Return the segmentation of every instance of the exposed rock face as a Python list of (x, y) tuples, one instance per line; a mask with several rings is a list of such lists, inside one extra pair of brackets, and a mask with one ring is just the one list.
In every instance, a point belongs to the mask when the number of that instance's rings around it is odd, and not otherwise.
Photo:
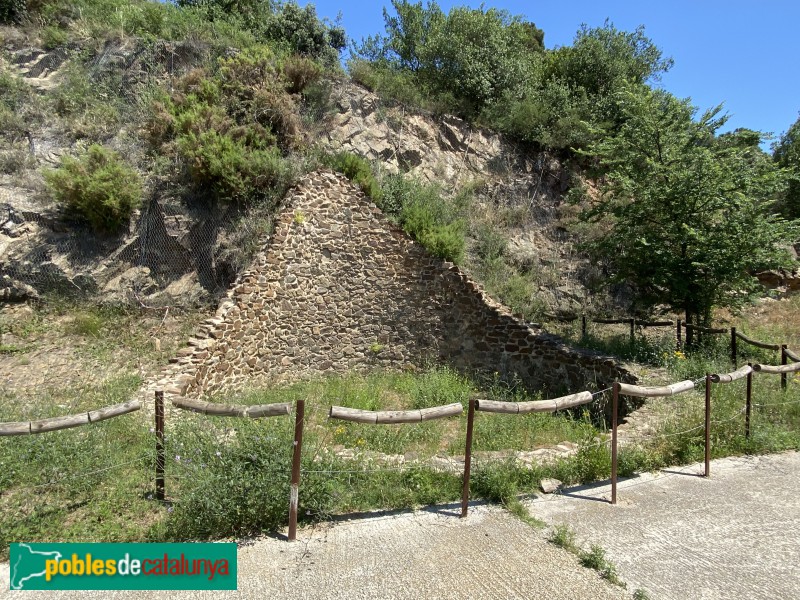
[(768, 289), (774, 290), (781, 295), (787, 295), (791, 293), (800, 290), (800, 270), (789, 271), (781, 269), (761, 272), (756, 275), (761, 284)]
[(632, 382), (636, 378), (612, 359), (566, 347), (559, 338), (541, 332), (516, 319), (455, 266), (435, 258), (391, 224), (367, 198), (344, 178), (329, 171), (308, 175), (289, 196), (269, 244), (229, 292), (228, 297), (197, 338), (179, 354), (172, 369), (173, 393), (205, 394), (263, 383), (283, 382), (331, 372), (365, 371), (378, 366), (425, 365), (429, 360), (444, 361), (460, 369), (494, 372), (552, 394), (604, 385), (615, 379)]
[[(62, 155), (72, 153), (76, 141), (60, 130), (57, 123), (49, 122), (43, 126), (32, 126), (27, 135), (25, 158), (15, 173), (0, 173), (0, 301), (17, 301), (34, 298), (40, 293), (54, 291), (64, 294), (90, 294), (99, 300), (128, 303), (192, 305), (217, 298), (233, 278), (230, 266), (218, 260), (227, 243), (226, 216), (221, 211), (189, 210), (181, 203), (158, 197), (135, 215), (128, 230), (115, 237), (98, 236), (78, 225), (63, 222), (55, 204), (43, 191), (41, 169), (56, 167)], [(142, 85), (160, 77), (175, 77), (208, 60), (210, 47), (189, 41), (148, 44), (130, 38), (120, 41), (110, 41), (88, 62), (87, 71), (98, 78), (110, 73), (121, 76), (121, 92), (135, 97)], [(7, 43), (0, 65), (24, 79), (26, 83), (45, 94), (61, 84), (63, 70), (81, 49), (73, 46), (46, 51)], [(107, 142), (112, 147), (120, 144), (130, 151), (130, 141), (119, 141), (126, 136), (124, 128)], [(0, 159), (8, 144), (3, 141), (0, 145)]]
[(350, 83), (341, 83), (336, 90), (336, 113), (332, 118), (327, 137), (331, 150), (343, 150), (380, 162), (383, 168), (392, 173), (403, 171), (426, 180), (454, 188), (476, 178), (497, 179), (513, 172), (517, 174), (539, 173), (536, 157), (524, 157), (498, 133), (473, 127), (455, 116), (445, 116), (436, 120), (426, 116), (407, 112), (402, 108), (385, 106), (376, 95), (361, 87)]

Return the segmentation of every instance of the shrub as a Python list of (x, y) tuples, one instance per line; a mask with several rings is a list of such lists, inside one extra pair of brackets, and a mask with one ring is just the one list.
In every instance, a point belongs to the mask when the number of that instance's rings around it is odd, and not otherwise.
[(4, 70), (0, 70), (0, 136), (10, 140), (19, 139), (27, 131), (44, 120), (45, 114), (42, 97), (33, 90), (22, 78)]
[(415, 189), (411, 188), (411, 194), (402, 205), (400, 219), (404, 230), (422, 244), (430, 252), (440, 258), (454, 262), (459, 262), (463, 256), (465, 244), (465, 224), (464, 220), (456, 216), (451, 206), (440, 197), (436, 188), (432, 186), (419, 186)]
[(41, 34), (42, 44), (46, 50), (51, 50), (64, 45), (70, 40), (67, 31), (56, 26), (51, 25), (42, 29)]
[(342, 152), (331, 156), (327, 156), (323, 158), (324, 164), (341, 173), (350, 180), (361, 188), (362, 191), (380, 206), (381, 205), (382, 191), (381, 186), (373, 173), (370, 163), (365, 159), (354, 154), (346, 152)]
[[(297, 100), (286, 90), (294, 85), (284, 77), (277, 58), (269, 47), (257, 46), (230, 57), (219, 59), (217, 71), (211, 74), (204, 69), (194, 69), (179, 79), (172, 94), (154, 97), (144, 130), (154, 153), (161, 155), (173, 155), (182, 162), (191, 184), (204, 196), (211, 195), (213, 199), (251, 204), (283, 194), (292, 180), (293, 170), (280, 151), (296, 148), (302, 141), (302, 130)], [(309, 73), (302, 74), (301, 61), (295, 59), (297, 86), (302, 86)]]
[(307, 58), (296, 55), (293, 55), (284, 61), (283, 70), (284, 74), (288, 83), (288, 91), (293, 94), (297, 94), (303, 92), (309, 85), (318, 81), (322, 74), (322, 68), (315, 62)]
[(459, 196), (456, 201), (443, 198), (437, 186), (417, 182), (398, 175), (390, 175), (379, 181), (373, 172), (368, 160), (350, 153), (345, 152), (330, 156), (324, 157), (323, 162), (335, 170), (339, 171), (356, 184), (386, 213), (401, 225), (405, 232), (412, 236), (432, 254), (444, 260), (459, 262), (463, 256), (465, 245), (466, 222), (461, 215), (463, 208), (459, 203), (466, 204), (469, 198)]
[(138, 175), (132, 167), (127, 166), (118, 154), (95, 143), (83, 154), (77, 158), (64, 156), (58, 169), (45, 174), (47, 185), (59, 203), (68, 211), (86, 220), (96, 232), (111, 233), (119, 231), (129, 220), (132, 213), (140, 204), (142, 195), (142, 186)]
[(209, 185), (226, 200), (245, 201), (261, 190), (272, 187), (285, 188), (291, 178), (291, 170), (276, 147), (256, 148), (248, 147), (244, 142), (214, 131), (204, 131), (198, 134), (190, 133), (179, 138), (178, 145), (181, 153), (187, 160), (188, 168), (196, 184)]
[(14, 24), (19, 23), (26, 17), (28, 13), (26, 0), (5, 0), (0, 3), (0, 23), (5, 24)]
[(215, 438), (218, 433), (210, 429), (202, 431), (192, 430), (183, 423), (176, 431), (170, 449), (173, 467), (182, 472), (180, 496), (164, 525), (164, 529), (160, 536), (168, 540), (182, 540), (245, 534), (274, 530), (283, 525), (286, 519), (289, 484), (286, 474), (289, 470), (291, 455), (286, 449), (291, 446), (291, 433), (284, 420), (269, 422), (239, 422), (235, 437), (226, 443)]

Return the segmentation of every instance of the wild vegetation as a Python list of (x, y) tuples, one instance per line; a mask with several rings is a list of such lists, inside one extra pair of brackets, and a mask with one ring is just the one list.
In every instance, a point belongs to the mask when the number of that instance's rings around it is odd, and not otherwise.
[[(216, 419), (188, 413), (167, 418), (167, 504), (153, 502), (154, 437), (149, 413), (141, 412), (82, 428), (22, 438), (0, 438), (0, 529), (4, 546), (10, 540), (73, 539), (115, 541), (145, 541), (218, 538), (280, 528), (285, 524), (293, 429), (292, 419)], [(459, 500), (460, 465), (449, 458), (463, 454), (466, 418), (409, 425), (380, 427), (327, 420), (327, 410), (331, 403), (370, 410), (419, 408), (459, 401), (464, 407), (471, 395), (518, 402), (537, 398), (520, 387), (492, 378), (471, 378), (446, 368), (433, 366), (420, 372), (383, 372), (318, 379), (290, 386), (251, 390), (219, 401), (253, 404), (307, 400), (301, 492), (301, 519), (312, 521), (340, 513), (372, 509), (398, 509)], [(0, 398), (3, 420), (39, 418), (74, 412), (125, 400), (136, 390), (145, 374), (168, 359), (192, 328), (187, 324), (162, 337), (172, 345), (156, 352), (151, 342), (151, 328), (164, 326), (158, 314), (144, 320), (134, 312), (63, 305), (3, 323), (3, 330), (21, 341), (8, 360), (37, 360), (42, 343), (70, 344), (76, 367), (114, 363), (120, 371), (93, 384), (41, 387), (36, 393), (6, 389)], [(536, 492), (542, 478), (556, 478), (569, 485), (609, 478), (610, 460), (607, 425), (592, 411), (569, 411), (557, 414), (518, 416), (479, 414), (475, 422), (472, 497), (503, 503), (523, 515), (517, 496)], [(744, 437), (744, 381), (713, 388), (712, 457), (800, 449), (800, 381), (791, 377), (787, 392), (781, 390), (778, 376), (756, 377), (751, 438)], [(620, 472), (623, 477), (665, 466), (703, 460), (703, 398), (700, 392), (667, 399), (658, 409), (653, 432), (621, 448)], [(667, 334), (662, 339), (638, 340), (629, 352), (671, 382), (731, 369), (728, 349), (722, 342), (692, 354), (675, 353), (674, 340)], [(581, 447), (574, 456), (526, 466), (517, 461), (513, 452), (551, 446), (568, 441)], [(769, 342), (787, 341), (760, 321), (740, 322), (741, 328)], [(797, 319), (797, 302), (774, 303), (784, 319)], [(742, 361), (777, 362), (773, 352), (761, 351), (742, 355)], [(617, 351), (623, 346), (612, 337), (595, 338), (595, 347)]]
[[(494, 219), (475, 219), (474, 187), (451, 191), (380, 171), (359, 155), (329, 155), (313, 145), (315, 128), (329, 106), (329, 83), (344, 74), (338, 60), (347, 40), (340, 26), (320, 20), (311, 6), (265, 0), (156, 2), (111, 0), (15, 0), (0, 5), (0, 22), (14, 24), (46, 48), (78, 48), (59, 85), (43, 95), (6, 70), (0, 73), (0, 171), (11, 174), (28, 168), (27, 134), (49, 119), (75, 152), (45, 177), (47, 197), (102, 235), (124, 230), (139, 203), (156, 187), (188, 204), (241, 208), (242, 229), (263, 234), (284, 191), (302, 171), (324, 164), (347, 175), (400, 226), (440, 258), (463, 263), (512, 309), (531, 319), (547, 310), (535, 296), (534, 277), (554, 285), (548, 274), (532, 274), (509, 264), (502, 221), (525, 222), (511, 210)], [(385, 15), (385, 32), (358, 45), (346, 73), (388, 101), (437, 114), (454, 113), (507, 134), (528, 150), (553, 152), (575, 169), (575, 219), (564, 225), (606, 275), (602, 283), (627, 282), (642, 312), (682, 311), (689, 321), (702, 323), (755, 297), (755, 270), (793, 264), (784, 249), (796, 241), (798, 209), (798, 122), (780, 139), (772, 157), (760, 150), (760, 132), (719, 133), (725, 121), (718, 108), (699, 114), (694, 106), (650, 85), (672, 65), (641, 28), (627, 33), (610, 24), (578, 30), (573, 45), (547, 51), (543, 32), (527, 20), (493, 9), (455, 8), (446, 14), (436, 5), (394, 0)], [(291, 421), (209, 423), (205, 417), (189, 416), (168, 424), (168, 504), (152, 502), (153, 435), (143, 413), (79, 429), (0, 442), (0, 553), (11, 539), (159, 540), (212, 538), (275, 529), (285, 522), (291, 440)], [(325, 411), (332, 402), (359, 408), (415, 408), (468, 400), (473, 393), (518, 402), (536, 397), (522, 389), (433, 366), (423, 372), (330, 378), (281, 388), (254, 390), (229, 402), (259, 403), (306, 398), (309, 403), (300, 512), (307, 521), (351, 510), (406, 508), (459, 498), (459, 475), (432, 466), (430, 459), (463, 453), (464, 419), (391, 429), (328, 422)], [(163, 336), (164, 346), (156, 352), (149, 341), (161, 317), (118, 309), (64, 306), (47, 298), (27, 319), (0, 321), (13, 343), (0, 343), (0, 358), (21, 366), (36, 357), (46, 331), (89, 365), (119, 363), (119, 372), (77, 389), (47, 385), (35, 394), (4, 388), (0, 395), (2, 421), (76, 412), (125, 399), (181, 344), (201, 315), (184, 315), (185, 329)], [(610, 464), (605, 423), (592, 413), (580, 412), (519, 418), (481, 415), (476, 425), (473, 494), (518, 509), (517, 494), (534, 492), (544, 476), (578, 484), (608, 477)], [(759, 379), (752, 437), (743, 438), (741, 385), (715, 389), (713, 456), (800, 449), (800, 412), (795, 378), (784, 393), (773, 378)], [(159, 40), (189, 40), (208, 49), (207, 61), (170, 82), (152, 76), (135, 97), (120, 95), (121, 81), (92, 69), (91, 59), (104, 41), (128, 39), (152, 48)], [(655, 435), (623, 449), (621, 474), (701, 459), (701, 398), (689, 394), (665, 410)], [(697, 378), (708, 371), (729, 371), (726, 348), (710, 344), (693, 354), (676, 353), (671, 339), (636, 338), (633, 342), (598, 334), (577, 338), (572, 341), (636, 360), (669, 379)], [(582, 446), (574, 456), (531, 467), (520, 466), (509, 453), (564, 442)], [(785, 323), (796, 324), (796, 300), (769, 326), (743, 321), (760, 340), (787, 342)], [(613, 576), (599, 551), (589, 551), (584, 560)], [(384, 455), (404, 455), (403, 467), (393, 466)], [(508, 460), (488, 460), (486, 452), (508, 452)], [(774, 356), (755, 354), (743, 357), (774, 362)]]

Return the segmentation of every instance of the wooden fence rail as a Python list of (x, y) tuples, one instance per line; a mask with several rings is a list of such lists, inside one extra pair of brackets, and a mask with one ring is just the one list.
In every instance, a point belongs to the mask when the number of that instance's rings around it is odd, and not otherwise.
[(725, 328), (713, 328), (690, 324), (683, 320), (682, 325), (685, 329), (689, 329), (708, 334), (724, 334), (729, 332), (729, 330)]
[(415, 410), (397, 411), (369, 411), (337, 406), (331, 406), (328, 418), (367, 424), (387, 424), (416, 423), (459, 415), (464, 410), (460, 402), (447, 405)]
[(16, 422), (0, 423), (0, 436), (13, 436), (43, 433), (71, 428), (95, 423), (139, 410), (142, 404), (138, 399), (127, 402), (77, 414), (24, 422)]
[(249, 406), (245, 405), (228, 405), (197, 400), (182, 397), (172, 399), (172, 404), (177, 408), (210, 416), (236, 417), (259, 418), (281, 416), (287, 416), (291, 414), (291, 405), (288, 403), (279, 403)]
[(713, 383), (729, 383), (744, 378), (753, 372), (753, 367), (746, 365), (735, 371), (724, 374), (713, 374), (710, 376)]
[(594, 397), (591, 392), (585, 391), (579, 393), (548, 400), (521, 402), (510, 402), (475, 399), (470, 400), (468, 413), (462, 492), (461, 517), (467, 517), (468, 511), (470, 489), (469, 487), (471, 468), (472, 445), (475, 411), (498, 414), (526, 414), (544, 412), (553, 412), (592, 403)]
[(800, 362), (797, 362), (778, 366), (757, 364), (753, 365), (752, 370), (758, 373), (771, 374), (786, 374), (800, 371)]
[(781, 344), (771, 344), (751, 339), (747, 337), (743, 334), (739, 332), (735, 332), (735, 336), (739, 339), (753, 346), (764, 349), (777, 351), (781, 350)]
[(577, 316), (560, 316), (547, 313), (544, 316), (549, 319), (565, 323), (573, 322), (580, 319), (581, 321), (581, 329), (582, 337), (586, 337), (587, 333), (587, 324), (591, 323), (612, 325), (616, 324), (629, 325), (631, 342), (635, 339), (635, 330), (637, 325), (641, 327), (660, 327), (673, 326), (674, 322), (670, 320), (668, 321), (639, 321), (632, 317), (622, 318), (590, 318), (585, 315)]
[(646, 387), (633, 385), (629, 384), (619, 383), (620, 394), (630, 396), (647, 398), (650, 397), (661, 397), (670, 396), (685, 392), (694, 388), (694, 382), (687, 380), (665, 386), (655, 387)]
[(593, 398), (592, 393), (585, 391), (580, 393), (549, 400), (522, 402), (508, 402), (477, 399), (475, 403), (476, 410), (483, 412), (511, 414), (524, 414), (538, 412), (553, 412), (579, 406), (591, 402)]

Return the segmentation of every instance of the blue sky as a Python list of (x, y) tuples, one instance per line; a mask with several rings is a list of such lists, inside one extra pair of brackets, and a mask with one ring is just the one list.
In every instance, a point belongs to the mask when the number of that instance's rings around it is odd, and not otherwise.
[[(525, 17), (545, 31), (545, 43), (548, 48), (570, 44), (581, 23), (600, 27), (608, 17), (617, 28), (630, 31), (643, 24), (646, 33), (675, 63), (671, 71), (665, 74), (660, 85), (679, 97), (689, 97), (702, 110), (724, 102), (724, 110), (731, 116), (725, 129), (744, 127), (780, 135), (797, 119), (800, 109), (800, 0), (707, 0), (633, 1), (573, 0), (566, 2), (484, 1), (485, 7), (502, 8)], [(383, 31), (382, 7), (391, 3), (351, 2), (319, 0), (315, 3), (319, 16), (333, 19), (341, 12), (343, 25), (351, 37), (358, 40), (367, 35)], [(444, 10), (461, 5), (479, 7), (481, 2), (454, 2), (445, 0), (438, 3)]]

